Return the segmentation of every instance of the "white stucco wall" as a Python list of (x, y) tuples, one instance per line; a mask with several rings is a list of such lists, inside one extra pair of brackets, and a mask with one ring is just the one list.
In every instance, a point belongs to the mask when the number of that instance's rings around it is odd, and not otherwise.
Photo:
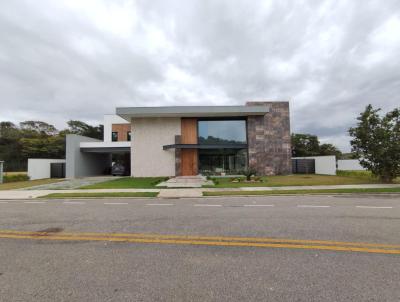
[(64, 163), (67, 161), (64, 159), (37, 159), (29, 158), (28, 161), (28, 175), (30, 179), (30, 180), (41, 179), (50, 178), (50, 164), (53, 163)]
[(348, 160), (338, 160), (337, 162), (338, 166), (338, 170), (342, 170), (347, 171), (352, 170), (359, 171), (366, 170), (366, 169), (362, 167), (357, 159), (350, 159)]
[(112, 129), (112, 124), (130, 124), (126, 120), (117, 115), (109, 114), (105, 115), (104, 116), (104, 142), (110, 142), (112, 141), (111, 137)]
[(140, 118), (132, 120), (132, 130), (131, 153), (131, 175), (135, 177), (173, 176), (175, 175), (175, 149), (163, 150), (163, 145), (174, 144), (175, 142), (175, 135), (181, 135), (181, 119), (173, 117), (175, 118)]
[(330, 175), (336, 175), (336, 157), (334, 156), (312, 156), (310, 157), (295, 157), (292, 159), (315, 159), (315, 174)]

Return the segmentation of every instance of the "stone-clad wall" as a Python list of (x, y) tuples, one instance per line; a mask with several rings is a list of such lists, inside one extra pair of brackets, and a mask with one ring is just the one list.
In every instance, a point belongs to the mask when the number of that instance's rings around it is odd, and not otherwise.
[(257, 172), (258, 175), (290, 174), (292, 172), (291, 161), (291, 146), (290, 127), (289, 106), (289, 102), (247, 102), (246, 106), (268, 105), (270, 108), (270, 112), (263, 116), (249, 116), (247, 124), (249, 156), (249, 167)]

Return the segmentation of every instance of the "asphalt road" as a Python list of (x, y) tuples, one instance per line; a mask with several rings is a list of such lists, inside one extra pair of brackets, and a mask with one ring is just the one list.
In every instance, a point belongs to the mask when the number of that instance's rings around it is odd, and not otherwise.
[[(396, 301), (400, 301), (400, 197), (368, 196), (351, 197), (340, 196), (281, 196), (272, 197), (177, 199), (44, 200), (0, 201), (0, 301)], [(349, 251), (345, 243), (351, 244), (362, 243), (360, 251)], [(38, 231), (47, 231), (52, 237), (40, 237)], [(129, 240), (117, 241), (125, 234), (130, 234)], [(388, 249), (398, 251), (391, 254), (385, 253)], [(294, 245), (290, 240), (299, 240)], [(257, 242), (248, 238), (257, 238)], [(272, 241), (279, 239), (277, 244)]]

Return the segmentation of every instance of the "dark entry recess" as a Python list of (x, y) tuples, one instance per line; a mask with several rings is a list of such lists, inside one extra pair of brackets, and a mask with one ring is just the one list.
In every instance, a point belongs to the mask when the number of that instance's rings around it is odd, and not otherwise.
[(315, 159), (292, 159), (292, 170), (293, 174), (315, 174)]
[(50, 177), (53, 178), (65, 178), (65, 163), (51, 163), (50, 166)]

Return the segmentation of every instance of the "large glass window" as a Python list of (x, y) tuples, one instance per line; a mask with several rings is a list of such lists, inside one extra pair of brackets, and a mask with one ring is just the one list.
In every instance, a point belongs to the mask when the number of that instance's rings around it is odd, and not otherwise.
[(242, 174), (247, 168), (247, 149), (199, 149), (199, 173), (206, 175), (220, 175), (224, 173), (227, 175), (233, 175)]
[(246, 129), (246, 120), (199, 120), (198, 123), (198, 144), (247, 144)]

